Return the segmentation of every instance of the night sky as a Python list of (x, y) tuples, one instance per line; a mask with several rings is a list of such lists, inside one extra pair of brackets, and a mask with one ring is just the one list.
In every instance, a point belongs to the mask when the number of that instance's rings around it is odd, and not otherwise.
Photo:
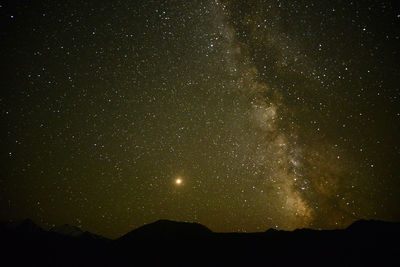
[(45, 1), (15, 0), (0, 3), (0, 148), (0, 220), (30, 218), (45, 228), (67, 223), (95, 233), (114, 238), (142, 225), (161, 219), (198, 222), (215, 231), (264, 231), (270, 227), (289, 230), (306, 227), (318, 229), (344, 228), (358, 218), (400, 221), (400, 55), (400, 9), (394, 5), (395, 1), (226, 1), (220, 0), (198, 1)]

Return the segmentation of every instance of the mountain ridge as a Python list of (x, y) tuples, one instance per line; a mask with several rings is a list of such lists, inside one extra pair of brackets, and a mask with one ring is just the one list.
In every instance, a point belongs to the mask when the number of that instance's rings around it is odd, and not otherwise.
[[(273, 265), (320, 266), (321, 262), (326, 266), (341, 266), (345, 265), (360, 266), (391, 266), (391, 264), (400, 262), (399, 258), (400, 246), (398, 242), (400, 238), (400, 223), (362, 220), (354, 222), (345, 229), (329, 230), (297, 229), (293, 231), (270, 229), (264, 232), (252, 233), (217, 233), (198, 223), (178, 222), (167, 220), (161, 220), (139, 227), (116, 239), (93, 238), (89, 232), (74, 236), (41, 229), (30, 220), (25, 220), (21, 223), (0, 223), (0, 244), (5, 250), (0, 251), (6, 262), (10, 261), (12, 266), (129, 266), (133, 265), (146, 266), (163, 266), (168, 265), (179, 266), (234, 266)], [(71, 226), (65, 226), (58, 227), (65, 230), (71, 230)], [(83, 230), (72, 228), (80, 233)]]
[(400, 222), (395, 222), (370, 219), (372, 220), (362, 219), (356, 220), (345, 228), (329, 229), (297, 228), (293, 230), (278, 230), (274, 228), (268, 228), (267, 230), (258, 232), (215, 232), (203, 225), (197, 222), (177, 221), (165, 219), (160, 219), (153, 222), (138, 227), (116, 238), (107, 238), (101, 235), (95, 234), (88, 231), (84, 231), (79, 227), (67, 224), (52, 227), (48, 231), (42, 228), (29, 218), (26, 218), (21, 220), (5, 221), (0, 221), (0, 228), (11, 229), (26, 232), (32, 231), (37, 232), (41, 231), (46, 232), (51, 232), (62, 235), (76, 237), (84, 235), (91, 235), (111, 240), (119, 240), (134, 233), (140, 232), (144, 233), (150, 231), (157, 232), (162, 235), (164, 231), (178, 231), (177, 234), (181, 234), (182, 228), (184, 232), (190, 230), (199, 231), (199, 233), (228, 234), (241, 234), (245, 235), (250, 234), (255, 234), (281, 232), (286, 232), (290, 233), (294, 232), (315, 231), (339, 231), (350, 230), (355, 231), (380, 229), (380, 231), (387, 229), (393, 230), (394, 229), (400, 228)]

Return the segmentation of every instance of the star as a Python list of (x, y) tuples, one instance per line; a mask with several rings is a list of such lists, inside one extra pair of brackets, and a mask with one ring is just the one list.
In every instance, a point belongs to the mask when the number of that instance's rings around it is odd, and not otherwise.
[(179, 186), (180, 185), (184, 182), (183, 181), (181, 178), (177, 178), (175, 181), (175, 184)]
[[(274, 227), (287, 230), (309, 227), (325, 229), (345, 227), (358, 218), (400, 220), (399, 187), (400, 123), (398, 73), (399, 14), (389, 1), (362, 1), (356, 8), (351, 1), (332, 0), (327, 4), (310, 4), (306, 1), (233, 0), (201, 1), (84, 1), (85, 9), (75, 0), (61, 8), (57, 0), (44, 5), (15, 1), (0, 6), (2, 19), (0, 62), (9, 63), (2, 71), (0, 105), (0, 157), (4, 169), (0, 181), (0, 221), (26, 217), (49, 224), (75, 222), (88, 230), (114, 238), (155, 219), (170, 219), (200, 222), (215, 231), (257, 231)], [(66, 216), (63, 206), (71, 209)]]

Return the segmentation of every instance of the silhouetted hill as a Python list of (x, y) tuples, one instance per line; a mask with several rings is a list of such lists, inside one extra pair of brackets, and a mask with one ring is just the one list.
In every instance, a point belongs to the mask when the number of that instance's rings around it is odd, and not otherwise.
[(30, 220), (14, 223), (0, 223), (1, 260), (3, 266), (169, 266), (324, 266), (400, 266), (400, 224), (378, 221), (369, 221), (363, 220), (355, 222), (346, 229), (340, 230), (322, 230), (300, 229), (293, 231), (280, 231), (273, 229), (258, 233), (214, 233), (202, 224), (161, 220), (138, 228), (115, 240), (109, 240), (81, 230), (75, 227), (65, 225), (46, 232)]
[(63, 225), (54, 227), (49, 230), (52, 232), (54, 232), (63, 235), (76, 237), (81, 236), (84, 232), (79, 228), (75, 226), (71, 226), (67, 224)]
[(3, 229), (7, 229), (13, 231), (28, 233), (36, 233), (41, 232), (44, 230), (37, 225), (30, 219), (26, 219), (22, 220), (9, 222), (1, 222), (0, 227)]
[(361, 232), (377, 232), (381, 233), (388, 232), (398, 232), (400, 229), (400, 223), (393, 222), (389, 222), (373, 220), (358, 220), (351, 224), (351, 225), (346, 229), (350, 231)]
[(206, 227), (200, 224), (196, 223), (178, 222), (167, 220), (160, 220), (153, 223), (145, 225), (134, 230), (121, 237), (116, 241), (121, 242), (125, 242), (132, 241), (130, 242), (140, 241), (142, 242), (148, 240), (163, 240), (168, 241), (189, 239), (202, 237), (210, 235), (212, 231)]
[(52, 232), (65, 236), (74, 237), (82, 239), (90, 240), (91, 239), (98, 239), (107, 240), (104, 237), (91, 233), (87, 231), (83, 231), (78, 227), (66, 224), (61, 226), (55, 226), (48, 231)]

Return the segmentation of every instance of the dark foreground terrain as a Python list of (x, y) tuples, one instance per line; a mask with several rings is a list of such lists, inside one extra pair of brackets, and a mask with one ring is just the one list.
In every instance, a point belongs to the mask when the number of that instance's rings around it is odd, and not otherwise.
[(357, 221), (346, 229), (321, 231), (305, 229), (296, 230), (291, 232), (285, 231), (269, 230), (265, 232), (245, 234), (241, 233), (215, 233), (200, 224), (175, 222), (163, 220), (138, 228), (115, 240), (111, 240), (86, 232), (82, 232), (78, 227), (64, 226), (45, 231), (29, 220), (18, 223), (1, 223), (0, 228), (1, 251), (0, 256), (0, 266), (400, 266), (400, 223), (393, 223), (377, 221)]

